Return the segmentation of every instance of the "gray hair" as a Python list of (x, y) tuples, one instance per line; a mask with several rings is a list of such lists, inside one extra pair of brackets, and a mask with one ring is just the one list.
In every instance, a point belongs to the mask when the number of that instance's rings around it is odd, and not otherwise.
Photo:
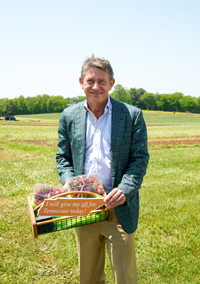
[(109, 76), (110, 82), (113, 79), (114, 75), (113, 70), (109, 61), (102, 57), (95, 57), (93, 53), (92, 56), (87, 58), (83, 63), (82, 66), (81, 75), (81, 79), (84, 80), (85, 74), (88, 68), (98, 68), (103, 70), (107, 72)]

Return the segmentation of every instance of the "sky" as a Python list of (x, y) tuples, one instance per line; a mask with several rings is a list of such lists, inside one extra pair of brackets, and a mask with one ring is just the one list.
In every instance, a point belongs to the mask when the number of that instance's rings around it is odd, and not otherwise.
[(113, 67), (116, 84), (120, 84), (126, 88), (142, 88), (151, 93), (168, 93), (181, 92), (185, 95), (200, 97), (200, 0), (136, 0), (103, 0), (99, 1), (63, 0), (0, 0), (0, 98), (16, 98), (20, 96), (31, 97), (44, 94), (67, 97), (73, 97), (85, 95), (78, 82), (83, 61), (92, 54), (108, 59)]

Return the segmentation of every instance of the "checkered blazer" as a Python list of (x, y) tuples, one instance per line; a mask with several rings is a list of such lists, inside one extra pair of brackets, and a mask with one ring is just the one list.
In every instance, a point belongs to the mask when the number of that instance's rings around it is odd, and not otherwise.
[[(139, 214), (139, 189), (142, 183), (144, 175), (145, 175), (149, 157), (147, 145), (147, 134), (146, 127), (141, 110), (133, 106), (118, 101), (111, 98), (112, 108), (111, 150), (111, 172), (112, 188), (117, 187), (122, 190), (126, 198), (125, 204), (116, 207), (115, 210), (123, 229), (128, 233), (132, 233), (137, 229)], [(58, 172), (60, 176), (61, 182), (63, 185), (68, 178), (75, 176), (82, 175), (84, 172), (85, 148), (86, 144), (86, 111), (84, 108), (84, 102), (79, 103), (69, 107), (64, 110), (60, 118), (58, 132), (59, 136), (58, 143), (58, 152), (56, 156)]]

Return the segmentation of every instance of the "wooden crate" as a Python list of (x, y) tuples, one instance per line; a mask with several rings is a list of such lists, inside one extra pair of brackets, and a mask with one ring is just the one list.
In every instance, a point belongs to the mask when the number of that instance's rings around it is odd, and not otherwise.
[[(31, 198), (32, 197), (28, 196), (28, 205), (30, 217), (32, 228), (34, 238), (37, 238), (39, 234), (40, 235), (52, 232), (68, 229), (80, 226), (91, 224), (98, 222), (107, 221), (112, 221), (113, 214), (113, 210), (108, 210), (107, 208), (103, 208), (98, 210), (91, 211), (91, 213), (87, 216), (72, 217), (67, 216), (63, 217), (35, 217), (35, 211), (42, 205), (40, 205), (35, 208), (33, 208)], [(82, 194), (87, 195), (100, 196), (100, 195), (95, 193), (82, 191), (74, 191), (76, 192), (71, 192), (63, 193), (59, 195), (52, 197), (52, 199), (54, 198), (61, 197), (73, 194)]]

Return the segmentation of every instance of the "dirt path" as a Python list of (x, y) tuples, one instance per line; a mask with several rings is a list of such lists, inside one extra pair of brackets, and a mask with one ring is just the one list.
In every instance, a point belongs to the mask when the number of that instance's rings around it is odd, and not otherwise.
[[(163, 146), (179, 144), (180, 145), (195, 145), (200, 144), (200, 139), (181, 139), (181, 137), (167, 137), (163, 138), (159, 137), (154, 139), (158, 140), (160, 141), (152, 141), (149, 138), (148, 145), (165, 145)], [(29, 140), (11, 139), (5, 139), (3, 140), (8, 140), (12, 142), (19, 143), (27, 143), (37, 145), (43, 145), (48, 147), (57, 148), (57, 145), (51, 144), (48, 143), (48, 141), (36, 140)], [(199, 138), (200, 136), (190, 136), (190, 138)], [(174, 140), (169, 140), (172, 139)], [(185, 136), (184, 138), (186, 138)]]
[(154, 141), (148, 141), (148, 145), (165, 145), (163, 146), (172, 145), (178, 144), (181, 145), (195, 145), (200, 144), (200, 140), (188, 140), (183, 139), (179, 140), (170, 140)]
[(5, 140), (9, 140), (10, 142), (21, 143), (25, 143), (37, 145), (44, 145), (48, 147), (56, 148), (57, 146), (58, 145), (48, 144), (48, 141), (36, 140), (28, 140), (12, 139), (3, 139)]

